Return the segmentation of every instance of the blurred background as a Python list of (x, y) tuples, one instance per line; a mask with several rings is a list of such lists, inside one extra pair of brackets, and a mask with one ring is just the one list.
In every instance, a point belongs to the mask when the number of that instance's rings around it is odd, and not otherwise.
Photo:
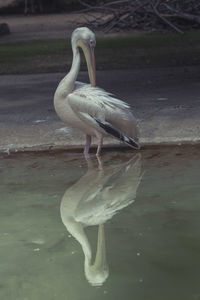
[[(200, 27), (200, 2), (196, 0), (108, 0), (34, 0), (0, 0), (0, 74), (20, 74), (54, 72), (64, 72), (70, 67), (72, 58), (70, 40), (71, 32), (78, 26), (87, 26), (95, 31), (98, 40), (96, 50), (97, 70), (115, 69), (129, 69), (139, 67), (169, 67), (198, 65), (200, 61), (199, 57), (200, 37), (199, 31)], [(83, 63), (83, 69), (87, 67)]]

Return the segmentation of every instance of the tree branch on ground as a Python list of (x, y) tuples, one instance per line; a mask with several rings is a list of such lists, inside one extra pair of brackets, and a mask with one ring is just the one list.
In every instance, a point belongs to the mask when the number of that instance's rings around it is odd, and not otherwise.
[(109, 32), (132, 29), (154, 31), (166, 31), (171, 29), (181, 34), (188, 30), (200, 28), (200, 7), (199, 0), (139, 0), (107, 0), (97, 0), (92, 3), (96, 3), (92, 5), (90, 0), (78, 0), (83, 9), (78, 12), (91, 13), (102, 13), (102, 19), (94, 20), (81, 24), (84, 25), (89, 26), (97, 30), (99, 29), (105, 32)]

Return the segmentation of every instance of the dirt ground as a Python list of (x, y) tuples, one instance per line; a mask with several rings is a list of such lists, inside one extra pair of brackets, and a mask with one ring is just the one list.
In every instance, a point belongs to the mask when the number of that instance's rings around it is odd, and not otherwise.
[[(10, 42), (22, 40), (50, 39), (53, 38), (62, 38), (69, 37), (72, 31), (76, 28), (78, 23), (84, 22), (84, 14), (74, 14), (62, 14), (40, 15), (29, 16), (19, 15), (15, 15), (1, 16), (0, 21), (2, 23), (8, 23), (11, 33), (10, 35), (0, 37), (0, 42)], [(100, 36), (103, 33), (99, 33)]]

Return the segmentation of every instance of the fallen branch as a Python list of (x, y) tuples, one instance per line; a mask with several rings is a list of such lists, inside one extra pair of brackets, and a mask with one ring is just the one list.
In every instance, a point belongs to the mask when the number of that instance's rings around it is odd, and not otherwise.
[(200, 24), (200, 17), (198, 15), (188, 14), (190, 13), (185, 13), (181, 11), (179, 11), (166, 4), (163, 5), (167, 8), (169, 9), (167, 10), (169, 10), (176, 13), (176, 17), (178, 17), (194, 22), (198, 22), (196, 23)]
[[(103, 23), (101, 19), (91, 21), (89, 25), (96, 29), (100, 29), (108, 32), (136, 28), (140, 30), (162, 30), (160, 31), (166, 30), (167, 27), (172, 29), (180, 34), (184, 34), (184, 31), (192, 27), (197, 28), (200, 23), (200, 9), (199, 0), (171, 0), (169, 5), (166, 0), (106, 0), (96, 0), (96, 5), (89, 4), (92, 2), (82, 0), (78, 0), (84, 9), (78, 12), (102, 13)], [(189, 22), (180, 22), (180, 18), (181, 18)], [(194, 26), (191, 22), (198, 24)], [(168, 26), (163, 26), (165, 24)]]
[(181, 30), (171, 22), (158, 12), (157, 8), (151, 3), (151, 6), (154, 12), (161, 20), (172, 28), (176, 31), (181, 34), (183, 34), (185, 33)]

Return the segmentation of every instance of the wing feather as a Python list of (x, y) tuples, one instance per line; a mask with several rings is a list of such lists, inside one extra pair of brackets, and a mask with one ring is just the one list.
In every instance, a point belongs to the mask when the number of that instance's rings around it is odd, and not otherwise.
[(105, 90), (98, 87), (91, 87), (91, 85), (89, 84), (82, 84), (78, 82), (77, 87), (73, 93), (74, 94), (78, 95), (82, 94), (86, 95), (87, 98), (92, 100), (97, 99), (97, 101), (103, 103), (101, 104), (107, 105), (113, 108), (114, 109), (118, 108), (124, 110), (128, 110), (130, 109), (130, 105), (125, 102), (114, 97), (113, 98), (113, 94), (106, 92)]
[[(125, 135), (134, 139), (137, 141), (138, 129), (136, 120), (132, 114), (129, 104), (128, 104), (121, 100), (114, 98), (113, 95), (98, 87), (94, 88), (89, 84), (84, 84), (76, 81), (75, 90), (68, 96), (70, 100), (69, 102), (76, 114), (80, 112), (88, 114), (92, 117), (100, 119), (102, 121), (106, 121), (110, 123), (114, 127), (124, 133)], [(83, 120), (83, 115), (79, 114), (79, 118)]]

